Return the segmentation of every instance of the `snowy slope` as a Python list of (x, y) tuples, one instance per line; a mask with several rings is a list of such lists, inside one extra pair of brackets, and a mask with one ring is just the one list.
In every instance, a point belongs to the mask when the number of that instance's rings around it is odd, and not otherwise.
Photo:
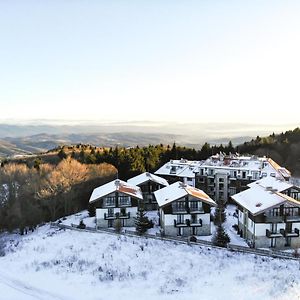
[[(184, 245), (149, 239), (109, 235), (102, 233), (92, 233), (52, 229), (45, 225), (33, 233), (24, 237), (11, 236), (11, 240), (7, 247), (8, 252), (5, 257), (0, 257), (0, 299), (18, 300), (23, 299), (67, 299), (80, 300), (123, 299), (163, 300), (179, 298), (192, 300), (245, 299), (299, 299), (300, 291), (300, 279), (299, 262), (258, 257), (228, 252), (224, 250), (211, 249), (205, 247)], [(26, 285), (33, 295), (24, 293), (24, 297), (9, 295), (12, 291), (7, 283), (13, 288), (19, 288), (18, 293), (26, 292)]]

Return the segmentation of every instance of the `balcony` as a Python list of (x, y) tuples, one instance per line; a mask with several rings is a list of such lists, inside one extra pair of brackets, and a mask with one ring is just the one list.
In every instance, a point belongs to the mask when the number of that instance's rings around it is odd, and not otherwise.
[(295, 228), (294, 231), (288, 232), (285, 231), (287, 230), (281, 229), (280, 232), (284, 237), (299, 237), (299, 229), (297, 228)]
[(189, 209), (189, 213), (194, 214), (203, 214), (204, 212), (205, 211), (201, 208), (195, 207), (190, 207)]
[(116, 213), (116, 217), (120, 219), (129, 219), (130, 217), (130, 212), (126, 212), (128, 213)]
[(131, 205), (131, 201), (129, 200), (127, 201), (119, 201), (119, 207), (130, 207)]
[(172, 208), (172, 212), (178, 214), (187, 214), (188, 212), (186, 208), (184, 207), (173, 206)]
[(197, 220), (196, 222), (194, 221), (193, 223), (191, 219), (190, 227), (202, 227), (202, 219), (199, 219), (197, 223)]
[(187, 222), (186, 221), (182, 221), (178, 222), (179, 221), (174, 220), (174, 226), (178, 228), (179, 227), (188, 227)]
[(279, 216), (265, 215), (265, 222), (270, 223), (282, 223), (286, 220), (284, 220), (284, 216)]
[(300, 215), (288, 216), (287, 214), (285, 217), (285, 222), (300, 222)]
[(185, 219), (187, 220), (179, 222), (175, 220), (174, 221), (174, 226), (177, 227), (202, 227), (202, 220), (200, 219), (197, 221), (192, 222), (190, 219)]
[(125, 213), (121, 213), (117, 212), (114, 214), (110, 214), (104, 213), (104, 219), (107, 220), (122, 219), (129, 219), (130, 217), (130, 212)]
[(104, 219), (107, 220), (111, 220), (116, 219), (116, 215), (114, 214), (110, 214), (104, 213)]
[(279, 238), (283, 237), (283, 234), (280, 232), (271, 232), (270, 230), (266, 229), (266, 236), (269, 238)]

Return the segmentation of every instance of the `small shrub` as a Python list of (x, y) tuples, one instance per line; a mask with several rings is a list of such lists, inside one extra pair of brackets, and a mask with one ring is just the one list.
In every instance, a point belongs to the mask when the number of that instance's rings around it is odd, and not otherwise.
[(197, 238), (194, 236), (190, 236), (189, 239), (190, 242), (197, 242)]
[(86, 226), (83, 221), (84, 220), (81, 220), (78, 226), (76, 227), (80, 229), (85, 229), (86, 227)]

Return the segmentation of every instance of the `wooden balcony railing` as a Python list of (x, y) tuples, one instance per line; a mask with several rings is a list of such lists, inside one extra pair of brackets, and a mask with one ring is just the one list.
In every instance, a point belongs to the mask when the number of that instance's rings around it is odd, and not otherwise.
[(285, 231), (287, 230), (281, 229), (280, 228), (280, 233), (285, 237), (299, 237), (299, 229), (297, 228), (296, 227), (293, 231), (289, 232)]
[(269, 238), (278, 238), (283, 237), (283, 234), (280, 232), (273, 232), (267, 229), (266, 230), (266, 236)]

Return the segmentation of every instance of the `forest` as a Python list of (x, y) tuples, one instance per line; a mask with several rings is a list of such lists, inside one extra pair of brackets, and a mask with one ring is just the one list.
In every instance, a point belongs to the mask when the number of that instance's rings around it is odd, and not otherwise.
[(250, 153), (261, 156), (266, 155), (291, 171), (294, 176), (300, 176), (300, 128), (295, 129), (278, 135), (272, 134), (267, 137), (258, 137), (235, 147), (229, 141), (227, 145), (210, 145), (206, 143), (198, 150), (177, 145), (174, 141), (173, 145), (151, 145), (144, 147), (125, 148), (121, 147), (107, 148), (79, 144), (75, 145), (65, 145), (38, 155), (2, 161), (0, 171), (0, 230), (10, 230), (19, 229), (21, 234), (43, 222), (52, 221), (64, 216), (87, 208), (89, 198), (94, 188), (103, 184), (117, 177), (124, 180), (146, 171), (152, 172), (171, 159), (203, 160), (214, 154), (221, 152), (229, 154), (238, 152), (242, 154)]

